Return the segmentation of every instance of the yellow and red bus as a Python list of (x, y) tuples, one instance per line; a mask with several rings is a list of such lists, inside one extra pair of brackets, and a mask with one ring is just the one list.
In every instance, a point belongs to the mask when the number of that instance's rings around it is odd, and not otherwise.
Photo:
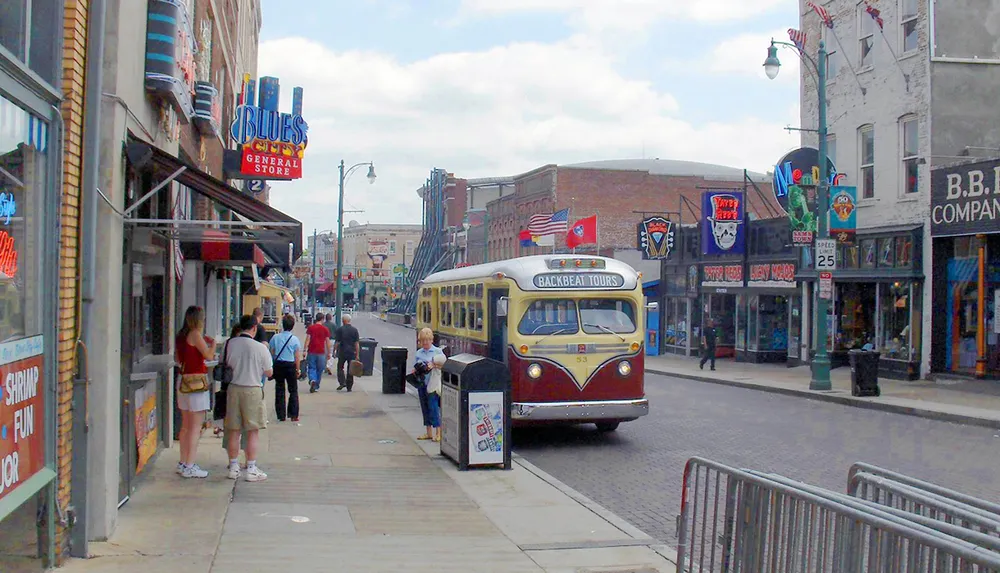
[(516, 425), (595, 423), (600, 431), (613, 431), (622, 422), (634, 420), (648, 413), (648, 401), (644, 394), (643, 297), (640, 273), (621, 261), (603, 257), (568, 255), (539, 255), (459, 268), (432, 274), (420, 283), (416, 317), (416, 328), (430, 327), (449, 356), (468, 352), (507, 363), (512, 379), (512, 421)]

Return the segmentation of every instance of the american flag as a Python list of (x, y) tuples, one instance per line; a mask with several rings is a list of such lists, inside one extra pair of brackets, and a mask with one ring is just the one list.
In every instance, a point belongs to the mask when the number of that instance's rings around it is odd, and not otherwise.
[(879, 27), (882, 31), (884, 24), (884, 22), (880, 15), (880, 11), (872, 6), (866, 1), (865, 4), (866, 8), (866, 12), (872, 17)]
[(805, 50), (806, 37), (806, 33), (797, 29), (789, 28), (788, 33), (790, 39), (796, 47), (800, 50)]
[(810, 1), (805, 4), (814, 10), (820, 17), (825, 25), (829, 28), (833, 29), (833, 20), (831, 16), (828, 11), (824, 8)]
[(564, 209), (553, 214), (537, 214), (532, 216), (529, 220), (528, 230), (532, 236), (541, 236), (550, 235), (561, 232), (566, 232), (568, 228), (568, 209)]

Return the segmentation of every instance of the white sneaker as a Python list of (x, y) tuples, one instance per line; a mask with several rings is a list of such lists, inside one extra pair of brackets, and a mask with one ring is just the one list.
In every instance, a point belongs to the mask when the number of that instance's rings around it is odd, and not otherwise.
[(240, 476), (241, 472), (240, 468), (238, 464), (234, 465), (229, 466), (228, 478), (233, 480), (237, 480)]
[(179, 462), (177, 463), (176, 472), (177, 474), (182, 475), (184, 472), (184, 468), (185, 470), (183, 463)]
[(247, 482), (254, 482), (265, 481), (267, 478), (267, 474), (255, 466), (255, 467), (247, 469), (246, 478), (245, 478)]
[(185, 478), (207, 478), (208, 472), (199, 467), (197, 464), (193, 464), (192, 466), (184, 468), (183, 472), (181, 475)]

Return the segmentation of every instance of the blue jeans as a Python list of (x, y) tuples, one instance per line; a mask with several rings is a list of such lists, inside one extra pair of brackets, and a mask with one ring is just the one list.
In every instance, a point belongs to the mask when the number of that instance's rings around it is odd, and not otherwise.
[(434, 428), (439, 428), (441, 424), (440, 415), (440, 394), (436, 393), (428, 393), (427, 397), (429, 425)]
[(428, 395), (425, 384), (422, 384), (417, 387), (418, 393), (418, 399), (421, 409), (423, 421), (423, 425), (425, 428), (431, 426), (430, 411)]
[(311, 383), (318, 389), (326, 366), (326, 354), (307, 354), (307, 367), (308, 377)]

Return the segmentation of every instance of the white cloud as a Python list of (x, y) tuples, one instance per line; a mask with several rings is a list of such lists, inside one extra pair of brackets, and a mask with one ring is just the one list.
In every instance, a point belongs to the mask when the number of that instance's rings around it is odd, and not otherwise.
[(707, 22), (735, 21), (758, 15), (780, 7), (794, 6), (795, 0), (462, 0), (460, 15), (465, 16), (531, 12), (566, 13), (578, 26), (592, 30), (622, 29), (641, 30), (653, 21), (669, 18)]
[(279, 76), (283, 89), (282, 109), (288, 109), (292, 86), (304, 87), (304, 114), (310, 126), (310, 143), (304, 163), (304, 179), (295, 182), (275, 184), (271, 194), (273, 205), (304, 221), (307, 230), (332, 228), (336, 225), (337, 164), (342, 157), (349, 163), (374, 160), (379, 179), (373, 188), (364, 183), (365, 171), (360, 169), (347, 187), (347, 202), (367, 212), (344, 217), (375, 222), (420, 222), (420, 204), (414, 190), (423, 184), (432, 168), (443, 168), (461, 177), (514, 175), (545, 164), (641, 156), (695, 160), (763, 170), (798, 140), (781, 129), (787, 124), (766, 123), (750, 116), (731, 124), (715, 123), (695, 125), (685, 120), (676, 100), (644, 80), (623, 77), (604, 53), (578, 38), (552, 44), (519, 43), (478, 52), (448, 53), (405, 64), (384, 54), (368, 52), (332, 52), (317, 43), (296, 37), (261, 43), (259, 74)]
[[(763, 65), (771, 39), (783, 41), (782, 36), (787, 36), (787, 31), (777, 31), (770, 34), (743, 34), (720, 41), (701, 59), (672, 59), (667, 61), (667, 68), (673, 70), (713, 74), (729, 76), (736, 75), (752, 77), (762, 81), (769, 81), (764, 72)], [(800, 62), (799, 57), (792, 49), (779, 46), (778, 56), (781, 63), (781, 69), (778, 76), (774, 81), (786, 84), (799, 84)]]

